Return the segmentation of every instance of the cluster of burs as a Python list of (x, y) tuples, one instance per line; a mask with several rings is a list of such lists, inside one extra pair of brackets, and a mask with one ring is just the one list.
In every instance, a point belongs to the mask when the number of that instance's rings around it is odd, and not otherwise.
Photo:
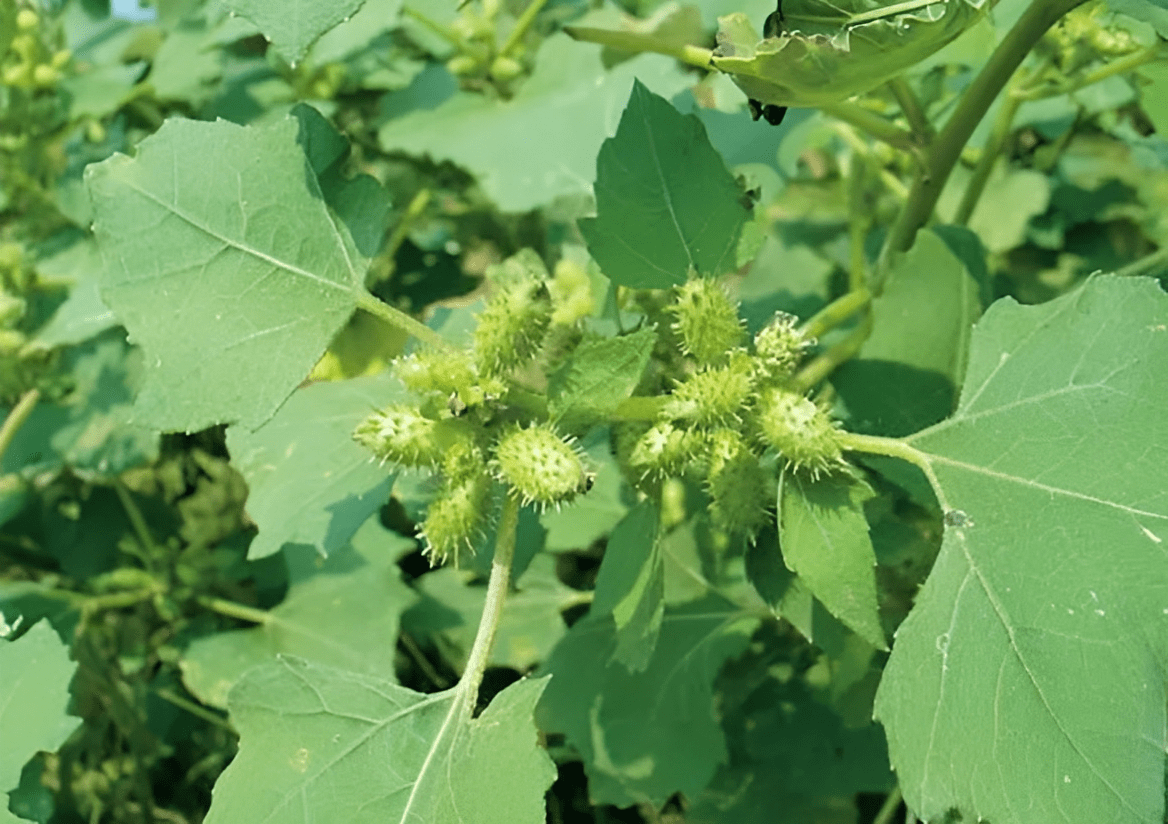
[[(53, 87), (61, 78), (61, 71), (71, 59), (71, 53), (67, 50), (54, 48), (46, 31), (42, 30), (40, 15), (33, 8), (21, 7), (12, 22), (14, 31), (5, 53), (1, 56), (3, 84), (9, 88), (40, 89)], [(0, 26), (7, 22), (0, 16)]]
[[(574, 350), (591, 335), (583, 327), (593, 305), (587, 277), (578, 266), (560, 265), (551, 279), (534, 253), (523, 253), (491, 271), (492, 293), (467, 349), (458, 351), (427, 349), (396, 360), (393, 371), (418, 399), (416, 404), (394, 404), (369, 416), (357, 428), (353, 437), (387, 464), (436, 472), (440, 486), (419, 529), (433, 562), (476, 544), (487, 532), (502, 494), (542, 507), (565, 505), (592, 487), (592, 475), (570, 432), (561, 432), (549, 417), (547, 397), (533, 388), (570, 359)], [(643, 494), (657, 495), (666, 479), (684, 476), (700, 480), (709, 494), (711, 518), (726, 531), (751, 536), (764, 525), (775, 502), (776, 469), (789, 468), (816, 474), (842, 465), (835, 426), (824, 410), (793, 386), (793, 375), (808, 344), (789, 315), (779, 314), (749, 342), (736, 307), (718, 281), (698, 277), (671, 292), (641, 290), (624, 295), (643, 312), (641, 325), (655, 330), (654, 353), (633, 398), (609, 420), (614, 450), (627, 480)]]

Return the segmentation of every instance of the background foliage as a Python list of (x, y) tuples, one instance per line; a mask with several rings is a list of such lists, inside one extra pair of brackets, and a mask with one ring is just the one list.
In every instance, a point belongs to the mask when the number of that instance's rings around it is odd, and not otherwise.
[[(779, 20), (766, 0), (512, 2), (172, 0), (112, 12), (102, 0), (0, 1), (0, 614), (0, 821), (76, 821), (887, 822), (903, 808), (925, 820), (1163, 822), (1168, 492), (1165, 487), (1168, 230), (1168, 8), (1160, 1), (879, 4), (786, 0)], [(424, 342), (470, 346), (487, 299), (518, 272), (546, 281), (553, 333), (512, 394), (577, 438), (591, 489), (565, 508), (504, 507), (456, 563), (432, 569), (417, 531), (441, 488), (425, 473), (375, 462), (351, 434), (372, 410), (410, 399), (388, 364)], [(701, 370), (682, 345), (670, 288), (717, 275), (736, 303), (745, 342), (785, 311), (815, 340), (793, 380), (837, 420), (851, 471), (795, 472), (774, 449), (762, 453), (767, 515), (757, 530), (737, 530), (709, 465), (663, 479), (630, 472), (631, 444), (654, 418), (636, 405)], [(997, 55), (1028, 30), (1022, 63), (984, 113), (966, 109)], [(492, 608), (491, 560), (513, 538), (512, 584), (488, 649), (475, 631)], [(763, 106), (793, 106), (778, 129), (750, 120), (746, 96)], [(385, 305), (425, 321), (402, 326)]]

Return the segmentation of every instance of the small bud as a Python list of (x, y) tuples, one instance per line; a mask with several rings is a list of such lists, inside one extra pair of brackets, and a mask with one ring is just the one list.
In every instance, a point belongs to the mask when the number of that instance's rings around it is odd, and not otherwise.
[(536, 503), (543, 507), (565, 503), (591, 488), (591, 476), (586, 472), (580, 455), (547, 424), (538, 424), (525, 428), (515, 427), (501, 437), (496, 445), (493, 464), (497, 478), (508, 485), (524, 504)]
[(694, 357), (700, 365), (723, 363), (730, 352), (741, 343), (743, 336), (743, 327), (735, 306), (722, 286), (711, 279), (697, 278), (677, 288), (677, 302), (670, 308), (676, 319), (674, 327), (682, 341), (686, 352)]
[(799, 393), (780, 386), (765, 388), (760, 394), (755, 407), (756, 422), (763, 440), (777, 451), (792, 467), (808, 469), (814, 475), (843, 464), (838, 439), (838, 430), (826, 413), (813, 402)]
[(524, 70), (522, 64), (518, 61), (510, 57), (504, 56), (498, 56), (493, 61), (490, 67), (489, 73), (492, 79), (497, 82), (508, 82), (513, 80), (523, 74)]
[(796, 328), (798, 320), (795, 316), (786, 313), (778, 312), (766, 327), (759, 331), (755, 338), (754, 343), (758, 366), (763, 380), (769, 382), (780, 381), (790, 377), (801, 360), (804, 352), (813, 342), (804, 338)]
[(39, 20), (39, 16), (34, 10), (27, 8), (23, 8), (16, 14), (16, 21), (17, 29), (23, 31), (30, 31), (38, 27)]
[(448, 60), (446, 66), (448, 71), (455, 76), (465, 76), (473, 74), (477, 72), (479, 67), (479, 62), (469, 55), (461, 54), (455, 56)]
[(451, 393), (465, 394), (477, 381), (473, 366), (468, 355), (427, 349), (396, 359), (393, 363), (393, 372), (408, 388), (420, 394), (434, 392), (448, 397)]

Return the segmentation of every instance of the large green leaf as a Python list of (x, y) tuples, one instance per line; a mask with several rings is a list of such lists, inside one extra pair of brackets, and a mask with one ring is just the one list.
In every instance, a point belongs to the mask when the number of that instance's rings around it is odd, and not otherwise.
[(632, 394), (643, 374), (656, 340), (655, 330), (645, 329), (622, 337), (588, 339), (578, 345), (566, 362), (549, 377), (549, 413), (558, 426), (567, 431), (581, 431), (608, 419), (620, 403)]
[(633, 671), (643, 671), (648, 664), (656, 644), (664, 612), (664, 571), (659, 536), (660, 509), (647, 499), (630, 511), (612, 530), (597, 577), (594, 600), (589, 613), (594, 616), (612, 615), (615, 623), (617, 640), (613, 658)]
[(134, 159), (119, 154), (89, 168), (86, 175), (95, 210), (95, 231), (106, 262), (102, 277), (102, 296), (146, 354), (147, 374), (135, 408), (140, 420), (163, 430), (193, 430), (232, 420), (254, 429), (266, 420), (305, 376), (354, 309), (363, 281), (363, 264), (347, 232), (331, 217), (297, 140), (298, 121), (288, 118), (266, 128), (242, 127), (226, 122), (167, 121), (155, 134), (141, 143)]
[(666, 610), (655, 650), (644, 672), (632, 672), (612, 660), (616, 643), (615, 626), (607, 617), (586, 619), (577, 623), (558, 646), (545, 667), (553, 677), (540, 707), (540, 727), (546, 730), (564, 732), (571, 744), (583, 754), (589, 778), (589, 793), (595, 802), (627, 806), (647, 800), (658, 806), (678, 790), (691, 796), (701, 791), (727, 756), (724, 736), (716, 718), (712, 682), (724, 662), (744, 650), (757, 621), (718, 595)]
[(280, 653), (295, 654), (318, 663), (395, 682), (395, 654), (400, 614), (417, 600), (413, 591), (402, 582), (400, 571), (394, 561), (403, 548), (412, 548), (412, 542), (385, 530), (378, 522), (370, 521), (353, 539), (358, 566), (340, 573), (321, 573), (294, 585), (283, 602), (267, 613), (267, 621), (257, 627), (217, 633), (199, 638), (191, 644), (181, 662), (184, 683), (203, 702), (225, 708), (229, 690), (249, 668), (272, 660)]
[(782, 106), (816, 106), (837, 102), (874, 88), (940, 49), (978, 21), (991, 3), (981, 0), (912, 0), (887, 6), (875, 0), (785, 0), (782, 5), (783, 32), (763, 40), (740, 11), (721, 18), (713, 66), (732, 75), (734, 80), (751, 99)]
[(750, 211), (742, 190), (706, 137), (705, 130), (696, 116), (679, 114), (667, 101), (649, 91), (638, 81), (634, 86), (615, 137), (605, 141), (598, 155), (596, 181), (597, 217), (578, 222), (592, 254), (606, 276), (616, 284), (636, 288), (666, 288), (684, 283), (691, 274), (720, 275), (735, 268), (736, 245)]
[[(0, 636), (0, 742), (0, 808), (7, 809), (7, 790), (17, 787), (24, 764), (39, 751), (56, 751), (81, 720), (65, 714), (69, 695), (68, 685), (76, 666), (69, 660), (68, 651), (47, 621), (41, 621), (14, 642)], [(0, 616), (0, 627), (6, 628), (4, 616)]]
[(353, 430), (373, 409), (380, 408), (404, 394), (399, 384), (384, 375), (315, 384), (296, 391), (272, 419), (253, 432), (239, 425), (227, 429), (227, 442), (234, 464), (249, 486), (247, 513), (260, 529), (249, 549), (249, 558), (258, 559), (277, 552), (286, 543), (306, 543), (325, 555), (346, 543), (366, 519), (386, 503), (393, 481), (392, 475), (351, 438)]
[(277, 53), (286, 61), (294, 66), (305, 55), (309, 48), (321, 35), (349, 18), (362, 6), (365, 0), (330, 0), (323, 2), (316, 0), (282, 0), (276, 3), (269, 0), (226, 0), (226, 4), (232, 11), (253, 22), (270, 42)]
[(229, 695), (232, 722), (240, 732), (240, 751), (217, 783), (206, 823), (303, 824), (312, 821), (342, 821), (351, 824), (466, 824), (544, 824), (544, 794), (555, 776), (555, 768), (538, 742), (531, 716), (547, 680), (523, 680), (500, 692), (477, 720), (470, 717), (470, 708), (458, 688), (426, 696), (374, 677), (319, 666), (297, 658), (285, 657), (250, 671)]
[(600, 144), (615, 126), (635, 77), (661, 95), (670, 96), (686, 86), (687, 76), (668, 62), (650, 55), (630, 60), (608, 71), (601, 62), (599, 47), (582, 45), (558, 34), (544, 41), (535, 60), (536, 69), (511, 100), (494, 100), (482, 94), (458, 92), (435, 108), (413, 111), (386, 123), (377, 134), (381, 147), (388, 151), (402, 151), (455, 162), (474, 173), (486, 194), (504, 211), (523, 211), (542, 206), (561, 196), (578, 196), (588, 193)]
[(887, 731), (892, 759), (908, 804), (920, 818), (933, 821), (955, 806), (968, 819), (1039, 824), (1073, 821), (1158, 824), (1163, 818), (1166, 727), (1165, 665), (1168, 660), (1168, 583), (1164, 549), (1168, 534), (1168, 415), (1168, 299), (1153, 280), (1098, 277), (1075, 292), (1032, 308), (1006, 300), (993, 305), (976, 328), (960, 405), (952, 418), (906, 440), (930, 457), (951, 512), (940, 555), (912, 613), (899, 629), (875, 708)]

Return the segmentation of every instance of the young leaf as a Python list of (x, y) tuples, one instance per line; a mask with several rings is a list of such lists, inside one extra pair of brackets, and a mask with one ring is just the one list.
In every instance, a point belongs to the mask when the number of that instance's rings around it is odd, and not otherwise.
[(0, 638), (0, 741), (0, 795), (5, 812), (7, 807), (7, 790), (17, 787), (24, 764), (39, 751), (55, 751), (82, 721), (65, 713), (69, 698), (69, 683), (75, 668), (69, 657), (67, 649), (47, 621), (40, 621), (15, 642)]
[(632, 394), (646, 367), (656, 339), (655, 332), (649, 328), (621, 337), (586, 340), (579, 345), (565, 364), (549, 377), (549, 411), (557, 426), (566, 431), (577, 431), (607, 419), (622, 401)]
[(781, 477), (778, 496), (780, 545), (786, 565), (805, 582), (812, 593), (843, 623), (878, 649), (887, 649), (878, 613), (875, 576), (875, 558), (862, 503), (874, 493), (865, 483), (842, 475), (830, 475), (813, 480), (787, 470)]
[(235, 13), (253, 22), (270, 42), (275, 50), (285, 61), (294, 66), (302, 59), (312, 44), (324, 33), (350, 17), (362, 6), (364, 0), (331, 0), (325, 3), (314, 0), (282, 0), (275, 2), (268, 0), (228, 0), (227, 5)]
[(252, 560), (278, 552), (285, 543), (309, 544), (325, 555), (348, 542), (360, 525), (385, 503), (394, 480), (385, 467), (379, 466), (368, 451), (353, 441), (352, 431), (371, 411), (403, 396), (401, 386), (384, 375), (315, 384), (296, 391), (274, 417), (254, 432), (238, 425), (227, 428), (227, 442), (233, 461), (248, 483), (247, 514), (260, 528), (248, 551)]
[(988, 8), (987, 0), (914, 0), (888, 5), (875, 0), (783, 0), (782, 9), (783, 33), (762, 40), (741, 11), (719, 18), (718, 46), (711, 64), (732, 76), (734, 81), (750, 98), (780, 106), (817, 106), (837, 102), (880, 85), (940, 49), (978, 21)]
[(184, 683), (201, 701), (225, 709), (229, 690), (249, 668), (272, 660), (279, 654), (295, 654), (319, 663), (396, 682), (394, 639), (398, 636), (399, 615), (417, 600), (413, 591), (402, 582), (392, 549), (396, 543), (400, 552), (412, 547), (412, 541), (390, 533), (374, 520), (368, 523), (352, 540), (359, 554), (373, 560), (341, 573), (320, 573), (291, 587), (286, 599), (268, 613), (269, 620), (260, 626), (211, 634), (194, 640), (181, 661)]
[(589, 614), (599, 617), (612, 614), (616, 626), (617, 642), (613, 657), (633, 672), (643, 671), (648, 664), (656, 644), (664, 610), (664, 571), (658, 535), (660, 512), (650, 501), (644, 501), (628, 513), (614, 528), (609, 538), (597, 578), (594, 599)]
[[(147, 374), (135, 408), (140, 421), (161, 429), (190, 431), (232, 420), (254, 429), (269, 418), (311, 368), (353, 310), (362, 286), (363, 266), (349, 236), (329, 214), (297, 140), (297, 120), (287, 118), (269, 127), (242, 127), (226, 122), (169, 121), (140, 145), (135, 159), (119, 154), (87, 169), (86, 177), (95, 208), (94, 229), (107, 264), (102, 273), (102, 295), (136, 342), (146, 349)], [(208, 158), (206, 163), (187, 162), (193, 158)]]
[(579, 221), (580, 229), (604, 274), (616, 284), (636, 288), (667, 288), (684, 283), (691, 274), (720, 275), (734, 268), (737, 241), (751, 209), (743, 202), (743, 191), (707, 139), (704, 128), (695, 116), (679, 114), (667, 101), (649, 91), (638, 81), (634, 86), (615, 136), (605, 141), (596, 162), (597, 217)]
[(1164, 483), (1168, 438), (1168, 298), (1153, 280), (1097, 277), (1075, 292), (1038, 306), (1020, 306), (1007, 299), (992, 306), (976, 328), (960, 405), (954, 417), (906, 440), (929, 455), (952, 513), (934, 569), (897, 637), (877, 698), (876, 713), (888, 732), (890, 750), (909, 808), (929, 821), (956, 807), (966, 818), (1051, 824), (1074, 820), (1149, 824), (1163, 819), (1166, 734), (1164, 662), (1168, 656), (1168, 586), (1164, 549), (1168, 536), (1168, 488)]
[(353, 824), (394, 824), (475, 822), (479, 824), (544, 824), (544, 794), (555, 776), (555, 768), (540, 745), (530, 717), (547, 681), (526, 678), (499, 693), (479, 718), (473, 720), (459, 688), (425, 696), (381, 679), (326, 667), (291, 657), (285, 657), (250, 671), (228, 696), (231, 719), (241, 735), (239, 753), (216, 784), (207, 824), (250, 821), (271, 824), (300, 824), (312, 820), (344, 821)]
[(657, 644), (646, 670), (633, 674), (621, 663), (611, 662), (617, 641), (614, 624), (606, 617), (585, 619), (577, 623), (555, 650), (543, 671), (554, 675), (540, 707), (541, 729), (562, 732), (583, 755), (593, 801), (627, 806), (647, 800), (658, 806), (678, 790), (692, 796), (701, 791), (727, 756), (724, 736), (715, 714), (712, 681), (725, 661), (743, 651), (757, 622), (721, 597), (712, 596), (666, 611)]

